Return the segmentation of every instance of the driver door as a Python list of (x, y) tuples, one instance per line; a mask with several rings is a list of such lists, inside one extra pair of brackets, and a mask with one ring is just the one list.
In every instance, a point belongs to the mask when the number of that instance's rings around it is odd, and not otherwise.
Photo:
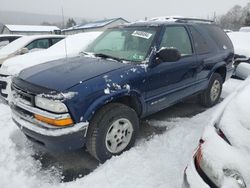
[(164, 33), (159, 49), (164, 47), (169, 48), (176, 48), (181, 54), (181, 59), (175, 62), (161, 62), (149, 68), (147, 74), (147, 91), (146, 96), (147, 110), (147, 114), (151, 114), (167, 107), (176, 102), (184, 97), (189, 95), (195, 91), (195, 84), (197, 73), (196, 74), (197, 62), (196, 57), (193, 51), (189, 34), (184, 26), (179, 25), (177, 26), (167, 26)]

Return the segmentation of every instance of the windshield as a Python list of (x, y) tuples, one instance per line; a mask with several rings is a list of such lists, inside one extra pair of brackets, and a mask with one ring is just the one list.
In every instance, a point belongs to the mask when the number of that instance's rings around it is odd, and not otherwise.
[(151, 45), (156, 33), (156, 27), (126, 27), (124, 28), (118, 28), (110, 29), (106, 31), (91, 44), (86, 48), (86, 52), (89, 52), (101, 57), (112, 57), (116, 59), (131, 61), (137, 61), (139, 62), (145, 60), (150, 49)]

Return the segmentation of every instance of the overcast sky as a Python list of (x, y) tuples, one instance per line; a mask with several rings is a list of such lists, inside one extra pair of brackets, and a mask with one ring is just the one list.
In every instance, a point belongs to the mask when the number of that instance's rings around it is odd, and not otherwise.
[(19, 11), (37, 13), (46, 14), (61, 15), (61, 6), (63, 7), (65, 16), (75, 17), (79, 17), (97, 19), (117, 17), (122, 17), (131, 21), (142, 19), (146, 17), (153, 17), (165, 15), (198, 16), (196, 17), (207, 18), (209, 15), (211, 18), (215, 11), (217, 15), (222, 14), (226, 12), (235, 5), (237, 4), (245, 6), (250, 0), (181, 0), (121, 0), (53, 0), (0, 0), (0, 10), (11, 11)]

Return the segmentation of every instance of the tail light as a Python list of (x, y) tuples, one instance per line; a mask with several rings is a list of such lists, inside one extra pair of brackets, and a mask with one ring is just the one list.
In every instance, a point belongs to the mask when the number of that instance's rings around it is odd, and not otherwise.
[(200, 138), (199, 145), (197, 151), (195, 155), (195, 162), (197, 167), (200, 168), (200, 166), (202, 159), (202, 146), (201, 148), (202, 144), (204, 144), (205, 141), (201, 139)]

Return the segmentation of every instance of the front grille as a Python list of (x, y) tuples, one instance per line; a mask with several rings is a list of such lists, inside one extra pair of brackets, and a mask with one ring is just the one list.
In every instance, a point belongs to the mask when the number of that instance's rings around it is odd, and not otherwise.
[(16, 86), (17, 85), (12, 84), (12, 96), (13, 98), (17, 98), (23, 102), (24, 103), (31, 106), (34, 106), (34, 100), (35, 96), (31, 94), (24, 91)]
[(0, 89), (6, 89), (7, 85), (7, 82), (5, 81), (0, 81)]
[(0, 74), (0, 77), (8, 77), (10, 75), (6, 75)]

